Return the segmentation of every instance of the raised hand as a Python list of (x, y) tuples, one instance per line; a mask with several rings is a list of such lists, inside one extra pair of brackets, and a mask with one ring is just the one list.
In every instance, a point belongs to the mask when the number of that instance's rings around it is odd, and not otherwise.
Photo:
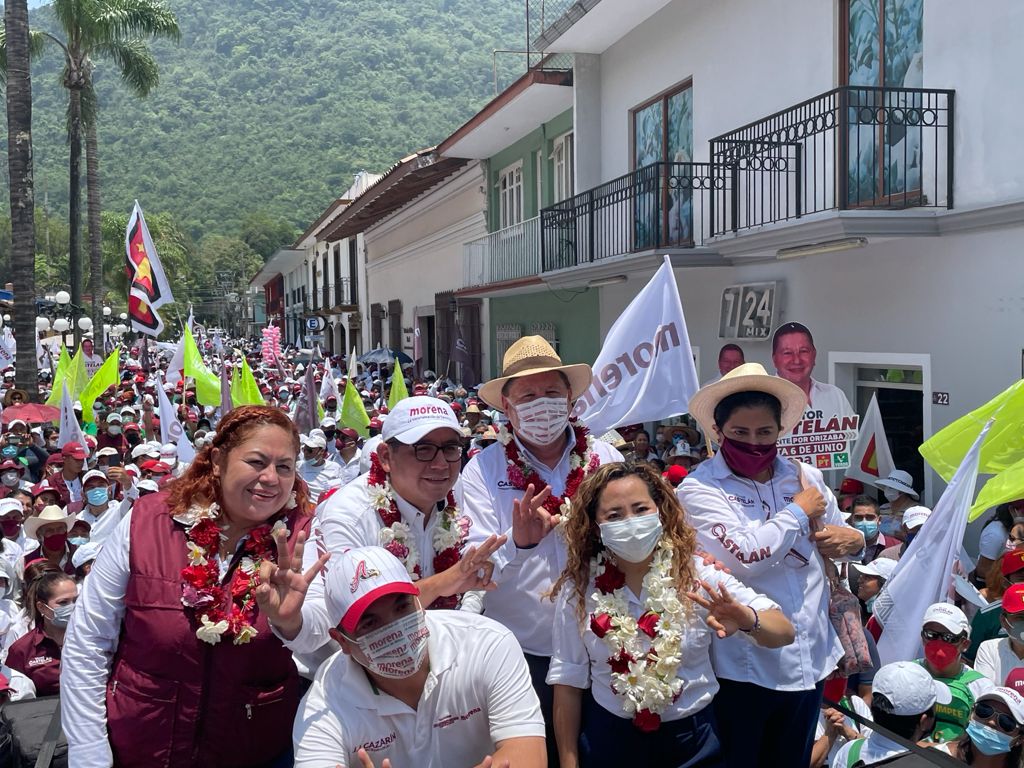
[(728, 591), (724, 585), (719, 585), (718, 590), (704, 580), (698, 581), (709, 597), (706, 598), (695, 592), (686, 592), (689, 598), (708, 611), (706, 623), (720, 638), (725, 638), (730, 636), (740, 629), (749, 631), (756, 625), (756, 615), (753, 609), (736, 601)]
[(507, 536), (492, 535), (478, 546), (469, 547), (463, 554), (459, 562), (449, 568), (442, 574), (443, 586), (440, 592), (440, 596), (449, 596), (477, 590), (493, 591), (497, 586), (491, 579), (495, 565), (490, 559), (499, 548), (507, 542)]
[(322, 554), (314, 565), (303, 575), (301, 568), (307, 537), (305, 532), (299, 532), (293, 552), (289, 554), (287, 538), (284, 530), (278, 530), (273, 535), (278, 557), (277, 564), (265, 559), (260, 565), (260, 583), (255, 592), (257, 604), (272, 625), (288, 640), (295, 639), (302, 625), (301, 608), (309, 586), (331, 556), (329, 552)]
[(517, 547), (524, 548), (535, 546), (553, 529), (561, 522), (561, 514), (550, 514), (543, 506), (550, 494), (551, 490), (550, 486), (544, 486), (539, 492), (535, 492), (535, 485), (531, 484), (526, 487), (522, 498), (513, 502), (513, 539)]

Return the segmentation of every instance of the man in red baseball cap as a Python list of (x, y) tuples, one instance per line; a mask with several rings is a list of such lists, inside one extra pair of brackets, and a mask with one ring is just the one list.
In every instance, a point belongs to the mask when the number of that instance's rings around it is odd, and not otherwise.
[(836, 494), (838, 503), (842, 512), (847, 513), (853, 502), (854, 498), (864, 493), (864, 484), (860, 481), (853, 478), (844, 478)]
[[(1002, 618), (1003, 614), (1002, 602), (998, 593), (989, 596), (990, 604), (977, 612), (972, 620), (971, 631), (972, 642), (965, 655), (968, 659), (974, 660), (984, 642), (998, 637), (1003, 634)], [(1008, 592), (1014, 585), (1024, 584), (1024, 549), (1015, 549), (1007, 552), (1000, 558), (995, 561), (1002, 578), (1002, 588)]]
[(73, 502), (81, 503), (83, 498), (82, 476), (87, 455), (85, 448), (79, 442), (68, 442), (62, 446), (60, 455), (63, 459), (62, 470), (49, 478), (50, 485), (56, 490), (60, 498), (61, 507)]
[(1024, 583), (1018, 583), (1010, 586), (1003, 595), (1000, 605), (1000, 624), (1007, 636), (985, 640), (979, 647), (974, 666), (975, 670), (985, 675), (996, 685), (1002, 685), (1012, 671), (1016, 669), (1024, 668)]

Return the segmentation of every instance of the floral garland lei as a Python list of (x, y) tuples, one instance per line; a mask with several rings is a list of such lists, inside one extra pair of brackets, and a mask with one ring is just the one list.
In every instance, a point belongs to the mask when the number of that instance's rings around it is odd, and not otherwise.
[[(543, 505), (550, 515), (561, 514), (563, 521), (567, 519), (571, 510), (571, 502), (585, 477), (595, 471), (600, 464), (600, 458), (592, 449), (594, 439), (587, 428), (581, 424), (571, 421), (575, 441), (570, 456), (570, 470), (566, 478), (564, 493), (560, 496), (549, 495)], [(504, 446), (509, 483), (518, 490), (525, 490), (531, 483), (535, 490), (539, 490), (546, 485), (534, 468), (524, 459), (515, 440), (505, 424), (501, 426), (496, 439)]]
[(590, 630), (607, 645), (611, 653), (607, 661), (612, 671), (612, 691), (622, 699), (624, 710), (633, 716), (633, 725), (643, 732), (653, 732), (660, 727), (662, 713), (679, 698), (684, 682), (676, 675), (682, 662), (680, 629), (686, 622), (685, 609), (671, 576), (672, 552), (670, 543), (663, 537), (643, 582), (647, 597), (638, 621), (630, 615), (625, 590), (625, 576), (603, 552), (591, 562), (591, 572), (596, 590), (591, 597), (596, 605), (590, 619)]
[[(402, 561), (414, 582), (422, 577), (420, 555), (416, 548), (409, 525), (403, 522), (387, 476), (375, 451), (371, 457), (371, 467), (368, 477), (371, 504), (385, 526), (380, 532), (379, 544)], [(469, 518), (459, 513), (453, 494), (450, 490), (446, 499), (446, 505), (435, 528), (432, 539), (434, 554), (432, 561), (434, 573), (439, 574), (458, 563), (466, 544), (471, 523)], [(441, 596), (428, 607), (455, 609), (461, 604), (461, 595)]]
[(263, 524), (251, 530), (242, 546), (241, 558), (228, 583), (221, 584), (220, 569), (216, 559), (224, 536), (218, 523), (220, 505), (214, 503), (207, 506), (192, 504), (185, 514), (174, 518), (186, 527), (188, 565), (180, 572), (183, 580), (181, 602), (185, 607), (194, 609), (200, 624), (196, 631), (197, 638), (214, 646), (226, 635), (233, 635), (233, 644), (241, 645), (249, 642), (259, 634), (254, 625), (256, 613), (255, 589), (260, 585), (259, 569), (264, 560), (276, 561), (276, 549), (272, 537), (279, 529), (289, 533), (283, 519), (273, 525)]

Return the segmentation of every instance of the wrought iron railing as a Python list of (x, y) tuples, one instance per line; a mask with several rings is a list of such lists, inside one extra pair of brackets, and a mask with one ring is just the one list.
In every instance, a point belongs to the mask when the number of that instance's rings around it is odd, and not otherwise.
[(342, 278), (333, 282), (324, 285), (323, 296), (323, 304), (321, 309), (333, 309), (339, 307), (356, 306), (358, 301), (350, 278)]
[(729, 230), (740, 230), (833, 209), (902, 209), (916, 207), (953, 207), (954, 151), (953, 140), (954, 94), (952, 90), (842, 86), (710, 140), (712, 162), (729, 169), (732, 180)]
[(502, 229), (464, 245), (464, 287), (478, 286), (539, 275), (541, 262), (540, 217), (535, 217)]
[(731, 178), (727, 169), (708, 163), (689, 162), (685, 163), (663, 162), (649, 165), (574, 196), (541, 211), (541, 249), (543, 271), (567, 268), (613, 256), (666, 247), (688, 247), (701, 244), (715, 233), (724, 230), (728, 221)]

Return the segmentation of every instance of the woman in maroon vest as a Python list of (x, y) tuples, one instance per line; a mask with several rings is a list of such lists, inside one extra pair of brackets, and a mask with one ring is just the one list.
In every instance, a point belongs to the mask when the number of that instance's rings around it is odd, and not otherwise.
[[(299, 679), (290, 653), (273, 634), (255, 599), (261, 563), (266, 571), (285, 547), (299, 563), (310, 520), (306, 489), (294, 470), (300, 442), (294, 425), (280, 410), (259, 406), (244, 406), (231, 411), (219, 424), (213, 443), (203, 448), (185, 474), (165, 491), (140, 499), (105, 544), (83, 588), (64, 646), (62, 679), (64, 727), (69, 746), (69, 763), (78, 766), (289, 766), (291, 728), (299, 698)], [(319, 568), (319, 564), (306, 574), (306, 585)]]

